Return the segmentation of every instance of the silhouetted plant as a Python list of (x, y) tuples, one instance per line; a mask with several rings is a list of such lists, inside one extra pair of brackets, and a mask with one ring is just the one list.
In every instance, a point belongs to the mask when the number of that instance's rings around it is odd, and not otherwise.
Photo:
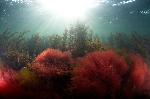
[(119, 50), (126, 50), (128, 52), (138, 53), (142, 56), (148, 61), (146, 62), (149, 62), (150, 56), (150, 48), (149, 46), (150, 42), (148, 34), (147, 36), (144, 36), (143, 34), (143, 36), (138, 33), (134, 32), (134, 33), (127, 34), (123, 33), (114, 33), (110, 35), (109, 36), (108, 41), (108, 45), (112, 48)]
[(99, 38), (95, 38), (93, 34), (92, 36), (92, 32), (89, 31), (89, 27), (86, 24), (78, 22), (79, 23), (75, 23), (77, 24), (71, 26), (70, 28), (65, 30), (65, 35), (69, 35), (66, 38), (68, 39), (64, 42), (68, 43), (65, 45), (67, 45), (67, 49), (71, 52), (73, 57), (81, 57), (85, 55), (86, 53), (98, 50), (102, 50), (104, 49), (102, 45), (102, 43), (101, 43)]
[(25, 51), (26, 48), (25, 35), (27, 32), (10, 32), (10, 30), (6, 30), (6, 31), (0, 33), (0, 56), (2, 60), (6, 65), (7, 63), (9, 67), (10, 66), (14, 69), (19, 69), (23, 67), (27, 64), (30, 59), (28, 55)]
[(101, 41), (100, 42), (100, 38), (96, 36), (93, 36), (93, 33), (88, 35), (87, 46), (87, 52), (90, 53), (88, 52), (99, 51), (104, 51), (105, 49), (105, 48)]
[(36, 35), (32, 35), (32, 37), (27, 40), (26, 45), (27, 49), (26, 49), (29, 54), (32, 58), (35, 58), (38, 54), (42, 52), (41, 48), (42, 50), (42, 45), (41, 47), (42, 43), (41, 40), (42, 42), (42, 38), (38, 35), (40, 34), (34, 34)]
[(29, 63), (30, 63), (31, 58), (30, 57), (28, 54), (22, 52), (22, 53), (17, 51), (13, 51), (13, 49), (11, 52), (11, 50), (7, 52), (7, 56), (4, 58), (3, 59), (8, 66), (12, 66), (10, 68), (17, 70), (19, 70), (24, 67)]

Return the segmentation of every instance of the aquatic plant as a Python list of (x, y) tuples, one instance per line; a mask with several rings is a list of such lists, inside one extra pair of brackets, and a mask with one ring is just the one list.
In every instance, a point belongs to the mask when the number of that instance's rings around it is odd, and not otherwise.
[(48, 49), (42, 52), (42, 53), (38, 55), (33, 63), (31, 68), (41, 74), (52, 74), (50, 73), (60, 74), (66, 71), (70, 68), (71, 63), (69, 62), (71, 62), (71, 58), (70, 57), (67, 53), (59, 51), (59, 50), (52, 49)]
[(9, 66), (12, 66), (9, 68), (18, 69), (19, 69), (25, 66), (28, 60), (29, 62), (30, 58), (29, 57), (25, 50), (26, 49), (25, 34), (28, 32), (12, 32), (8, 29), (7, 28), (4, 32), (0, 32), (0, 57), (3, 62)]
[[(0, 33), (0, 52), (0, 57), (5, 65), (0, 70), (0, 96), (14, 96), (20, 94), (29, 97), (36, 98), (43, 97), (47, 98), (51, 97), (56, 98), (69, 98), (73, 97), (78, 98), (115, 98), (120, 99), (125, 98), (129, 98), (133, 99), (140, 96), (143, 97), (149, 97), (150, 89), (150, 70), (145, 62), (145, 58), (148, 60), (149, 51), (148, 40), (140, 36), (135, 33), (130, 35), (120, 34), (122, 33), (115, 34), (109, 39), (111, 43), (110, 46), (119, 52), (117, 53), (112, 50), (105, 51), (104, 52), (105, 48), (100, 39), (100, 38), (94, 35), (85, 24), (77, 24), (72, 26), (64, 31), (63, 35), (50, 35), (45, 37), (37, 34), (33, 35), (32, 37), (26, 38), (24, 33), (11, 33), (8, 31), (3, 32), (5, 33)], [(136, 54), (128, 55), (128, 52), (137, 53), (145, 57), (143, 58)], [(14, 71), (14, 69), (17, 70), (19, 71)], [(6, 39), (1, 37), (6, 37)], [(74, 59), (70, 58), (73, 57)]]
[(9, 66), (11, 66), (8, 68), (11, 68), (15, 70), (19, 70), (26, 66), (29, 62), (30, 64), (31, 59), (29, 55), (28, 54), (24, 52), (20, 52), (16, 50), (11, 50), (7, 51), (7, 56), (6, 54), (5, 59), (3, 56), (3, 61)]
[(19, 95), (17, 96), (19, 97), (34, 98), (38, 96), (40, 96), (40, 94), (41, 90), (39, 86), (43, 86), (39, 83), (39, 80), (36, 74), (29, 69), (28, 67), (26, 67), (22, 68), (19, 72), (18, 70), (16, 77), (18, 81), (18, 83), (17, 83), (20, 87), (20, 91), (23, 92)]
[(32, 62), (36, 56), (46, 49), (49, 48), (59, 49), (59, 50), (63, 51), (67, 51), (71, 53), (73, 57), (81, 57), (85, 55), (86, 53), (99, 50), (100, 51), (104, 50), (104, 48), (99, 38), (93, 35), (93, 33), (89, 31), (89, 27), (86, 24), (78, 22), (77, 24), (73, 25), (64, 31), (63, 35), (57, 35), (59, 34), (44, 36), (39, 35), (41, 34), (33, 34), (32, 36), (28, 37), (26, 37), (26, 33), (28, 32), (11, 32), (9, 29), (5, 31), (0, 33), (0, 56), (3, 61), (7, 64), (12, 66), (13, 69), (17, 70), (21, 69), (27, 65), (27, 64)]
[(134, 32), (129, 34), (125, 33), (113, 33), (110, 35), (109, 36), (107, 39), (108, 39), (107, 41), (107, 45), (111, 48), (113, 48), (117, 50), (125, 50), (127, 52), (137, 53), (140, 54), (149, 64), (150, 54), (150, 48), (149, 46), (150, 42), (149, 37), (148, 35), (144, 36), (146, 35), (141, 35), (138, 33)]
[(88, 40), (87, 41), (87, 50), (86, 50), (89, 54), (89, 52), (98, 51), (104, 51), (105, 49), (104, 45), (102, 43), (98, 37), (91, 36), (91, 38), (90, 36)]
[[(54, 49), (47, 49), (37, 56), (33, 62), (20, 70), (16, 72), (10, 68), (6, 68), (7, 66), (2, 66), (0, 69), (0, 96), (5, 97), (22, 97), (22, 96), (30, 98), (55, 98), (53, 99), (62, 98), (97, 98), (106, 99), (104, 98), (113, 99), (115, 98), (120, 99), (137, 99), (137, 97), (141, 97), (145, 99), (150, 97), (149, 95), (150, 91), (150, 70), (142, 57), (138, 55), (134, 54), (130, 54), (125, 58), (120, 54), (118, 54), (112, 50), (104, 51), (102, 52), (98, 51), (90, 53), (83, 57), (75, 60), (75, 64), (73, 63), (71, 58), (67, 52), (62, 52), (58, 50)], [(73, 69), (73, 65), (77, 65)]]
[(17, 74), (18, 73), (9, 68), (6, 68), (6, 66), (4, 66), (0, 68), (0, 96), (3, 97), (9, 97), (14, 96), (12, 97), (17, 96), (21, 93), (21, 92), (20, 88), (19, 83), (16, 77)]
[[(60, 39), (56, 39), (57, 43), (55, 41), (55, 46), (58, 45), (56, 46), (60, 46), (56, 48), (64, 51), (70, 51), (72, 53), (72, 57), (76, 57), (75, 58), (84, 56), (86, 53), (99, 50), (103, 50), (104, 47), (103, 47), (102, 43), (101, 43), (99, 38), (95, 36), (93, 32), (91, 32), (89, 27), (84, 23), (80, 22), (76, 22), (78, 23), (74, 24), (68, 28), (66, 28), (62, 36), (58, 36), (56, 37)], [(53, 47), (54, 46), (50, 47), (53, 48)], [(61, 42), (58, 42), (59, 41)]]
[(12, 51), (12, 49), (15, 50), (20, 51), (24, 49), (26, 47), (24, 45), (25, 41), (24, 43), (25, 39), (25, 34), (27, 34), (27, 32), (12, 32), (8, 29), (7, 28), (4, 32), (0, 32), (0, 50), (3, 51), (7, 51), (11, 49)]
[(96, 96), (94, 97), (101, 98), (108, 97), (106, 96), (115, 97), (117, 93), (118, 94), (119, 91), (121, 86), (121, 82), (124, 80), (123, 78), (125, 74), (126, 74), (128, 70), (128, 66), (123, 58), (123, 57), (118, 56), (114, 51), (108, 51), (104, 52), (95, 52), (87, 54), (83, 59), (78, 67), (75, 67), (73, 75), (75, 76), (72, 78), (73, 82), (73, 90), (77, 96), (85, 96), (89, 95), (91, 97)]
[(48, 91), (52, 93), (46, 93), (51, 96), (56, 95), (62, 95), (60, 94), (65, 93), (65, 89), (67, 88), (67, 85), (70, 81), (72, 68), (71, 65), (71, 58), (68, 54), (67, 52), (62, 52), (58, 50), (48, 48), (50, 49), (48, 49), (44, 51), (35, 58), (35, 59), (29, 68), (31, 68), (31, 69), (38, 77), (40, 85), (41, 85), (40, 90), (50, 90)]
[(72, 90), (73, 91), (73, 95), (76, 97), (93, 98), (91, 97), (106, 99), (104, 98), (115, 99), (113, 98), (122, 99), (137, 99), (137, 97), (144, 97), (142, 98), (150, 97), (149, 95), (150, 91), (150, 81), (149, 76), (150, 78), (150, 69), (149, 69), (147, 64), (145, 63), (143, 58), (138, 55), (132, 54), (128, 56), (128, 60), (114, 52), (115, 51), (110, 50), (110, 51), (99, 52), (95, 52), (87, 54), (75, 68), (73, 72), (72, 85), (71, 91)]
[(42, 37), (38, 34), (33, 34), (31, 37), (26, 40), (26, 51), (33, 60), (38, 54), (42, 52), (45, 48), (43, 48), (44, 43), (43, 42), (44, 38)]
[(126, 95), (131, 98), (133, 98), (134, 96), (138, 97), (136, 96), (140, 97), (140, 96), (144, 98), (145, 96), (149, 96), (150, 90), (150, 70), (148, 66), (144, 61), (144, 60), (141, 56), (133, 54), (131, 54), (130, 57), (132, 64), (131, 71), (130, 69), (129, 77), (127, 83), (125, 87), (125, 95)]

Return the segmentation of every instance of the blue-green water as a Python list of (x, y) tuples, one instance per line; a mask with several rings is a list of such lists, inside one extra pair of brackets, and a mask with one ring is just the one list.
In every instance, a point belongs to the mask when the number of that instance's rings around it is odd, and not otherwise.
[[(149, 25), (150, 27), (150, 1), (148, 0), (101, 0), (97, 0), (99, 5), (93, 8), (89, 9), (88, 10), (85, 15), (85, 18), (83, 19), (79, 17), (76, 21), (76, 19), (72, 19), (70, 20), (66, 18), (62, 17), (58, 15), (54, 15), (51, 11), (47, 10), (43, 10), (42, 6), (37, 3), (38, 0), (1, 0), (0, 3), (0, 31), (2, 31), (7, 28), (9, 28), (14, 31), (26, 31), (30, 29), (31, 33), (35, 33), (39, 32), (45, 35), (45, 34), (62, 33), (63, 30), (71, 24), (78, 20), (83, 21), (88, 24), (93, 31), (97, 34), (101, 35), (111, 33), (118, 32), (122, 32), (129, 33), (135, 31), (140, 33), (149, 34), (150, 32)], [(46, 0), (42, 1), (44, 2), (45, 1), (46, 2)]]

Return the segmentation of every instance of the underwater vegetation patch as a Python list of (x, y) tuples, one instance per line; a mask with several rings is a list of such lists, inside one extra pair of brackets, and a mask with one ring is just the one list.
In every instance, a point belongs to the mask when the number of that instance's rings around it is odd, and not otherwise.
[[(73, 59), (64, 52), (58, 50), (52, 49), (47, 49), (37, 56), (33, 63), (19, 71), (16, 71), (5, 67), (9, 66), (1, 66), (0, 77), (0, 96), (4, 98), (16, 97), (41, 98), (41, 99), (45, 98), (62, 99), (71, 98), (76, 99), (80, 98), (97, 99), (136, 99), (141, 97), (141, 99), (148, 99), (150, 91), (150, 70), (147, 64), (146, 64), (141, 56), (134, 54), (129, 54), (128, 58), (130, 62), (127, 62), (124, 56), (119, 55), (113, 50), (109, 50), (101, 52), (99, 51), (89, 53), (83, 57), (79, 59)], [(71, 62), (75, 60), (77, 62)]]
[[(87, 26), (83, 24), (77, 24), (67, 29), (66, 29), (62, 35), (51, 35), (46, 37), (36, 34), (31, 37), (26, 37), (26, 33), (12, 33), (7, 30), (4, 32), (0, 33), (1, 37), (7, 37), (0, 39), (0, 48), (0, 98), (21, 98), (50, 99), (116, 99), (150, 99), (150, 79), (149, 58), (149, 53), (148, 40), (146, 44), (145, 38), (138, 35), (132, 34), (128, 39), (128, 36), (121, 36), (125, 34), (117, 33), (112, 36), (108, 38), (109, 42), (102, 42), (102, 40), (94, 34), (90, 32)], [(138, 42), (141, 40), (143, 42)]]

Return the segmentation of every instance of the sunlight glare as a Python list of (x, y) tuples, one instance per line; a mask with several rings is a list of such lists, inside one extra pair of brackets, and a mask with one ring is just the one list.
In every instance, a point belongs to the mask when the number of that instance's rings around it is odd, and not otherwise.
[(98, 5), (98, 2), (95, 0), (38, 0), (38, 3), (39, 1), (41, 7), (45, 10), (56, 14), (57, 15), (62, 16), (66, 18), (80, 18), (85, 16), (87, 10), (94, 7)]

